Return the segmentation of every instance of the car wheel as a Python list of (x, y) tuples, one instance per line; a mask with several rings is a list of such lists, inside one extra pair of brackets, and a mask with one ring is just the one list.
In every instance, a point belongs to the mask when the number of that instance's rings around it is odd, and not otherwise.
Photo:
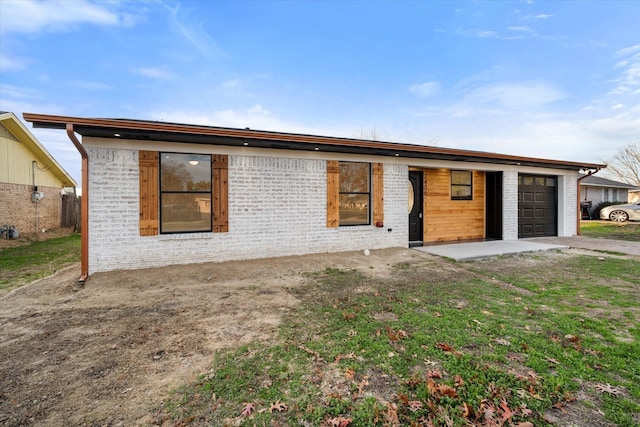
[(624, 222), (628, 220), (628, 215), (625, 211), (619, 210), (614, 210), (609, 214), (609, 218), (611, 221), (620, 222)]

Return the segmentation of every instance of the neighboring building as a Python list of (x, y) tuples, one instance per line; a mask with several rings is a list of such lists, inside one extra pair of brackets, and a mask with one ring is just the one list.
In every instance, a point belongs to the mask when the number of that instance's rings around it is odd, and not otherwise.
[(630, 191), (637, 190), (635, 186), (628, 184), (596, 176), (592, 175), (583, 177), (580, 182), (580, 199), (583, 209), (587, 209), (590, 217), (594, 210), (600, 203), (604, 202), (623, 203), (632, 202), (630, 195)]
[(75, 182), (38, 141), (35, 137), (13, 113), (0, 111), (0, 225), (14, 225), (20, 233), (36, 232), (60, 227), (62, 199), (62, 192), (66, 187), (76, 188)]
[(640, 202), (640, 189), (635, 189), (637, 190), (629, 190), (629, 194), (628, 201), (630, 203), (635, 203)]
[(604, 165), (542, 159), (445, 148), (351, 139), (125, 119), (97, 119), (30, 114), (23, 116), (36, 127), (64, 129), (83, 157), (83, 256), (81, 281), (94, 272), (194, 263), (407, 246), (478, 239), (514, 240), (527, 237), (576, 235), (578, 227), (578, 180), (580, 170), (600, 170)]

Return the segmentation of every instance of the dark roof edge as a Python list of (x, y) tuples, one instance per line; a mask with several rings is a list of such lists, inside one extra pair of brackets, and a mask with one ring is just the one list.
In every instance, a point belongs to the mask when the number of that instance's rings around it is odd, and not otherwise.
[[(403, 157), (410, 153), (412, 157), (449, 156), (460, 157), (477, 161), (485, 160), (489, 162), (536, 165), (575, 169), (601, 169), (607, 166), (602, 164), (566, 161), (518, 156), (478, 151), (466, 150), (398, 143), (322, 136), (275, 132), (247, 129), (228, 128), (199, 125), (124, 119), (86, 118), (29, 113), (23, 113), (24, 120), (33, 123), (35, 128), (65, 129), (67, 124), (71, 124), (75, 127), (116, 130), (129, 130), (159, 134), (164, 133), (197, 135), (227, 138), (243, 138), (255, 140), (288, 142), (294, 144), (309, 144), (312, 151), (314, 146), (319, 144), (325, 147), (346, 148), (356, 149), (360, 152), (369, 150), (373, 153), (387, 152), (391, 155), (401, 152)], [(81, 130), (76, 132), (83, 134)]]

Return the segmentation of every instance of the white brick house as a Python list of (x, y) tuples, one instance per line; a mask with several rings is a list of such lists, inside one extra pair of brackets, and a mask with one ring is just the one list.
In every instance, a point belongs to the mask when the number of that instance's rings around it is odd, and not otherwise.
[[(94, 119), (26, 114), (24, 118), (39, 127), (65, 128), (83, 157), (83, 190), (87, 222), (83, 228), (83, 270), (81, 280), (98, 271), (315, 253), (373, 249), (475, 239), (512, 239), (549, 235), (568, 236), (576, 234), (578, 217), (577, 180), (580, 170), (598, 170), (602, 165), (530, 158), (442, 148), (338, 138), (132, 120)], [(82, 143), (76, 139), (75, 133), (82, 135)]]

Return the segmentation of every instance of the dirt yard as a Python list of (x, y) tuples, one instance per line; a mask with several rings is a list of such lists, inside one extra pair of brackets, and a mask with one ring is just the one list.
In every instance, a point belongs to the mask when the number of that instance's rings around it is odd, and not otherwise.
[(194, 265), (93, 275), (82, 288), (77, 283), (79, 265), (67, 268), (50, 277), (20, 288), (0, 297), (0, 426), (124, 426), (153, 424), (153, 411), (173, 388), (191, 380), (209, 369), (214, 350), (270, 338), (274, 333), (282, 315), (299, 303), (288, 290), (306, 283), (305, 272), (322, 270), (327, 267), (360, 269), (370, 275), (386, 277), (394, 264), (419, 260), (430, 255), (405, 249), (373, 251), (369, 257), (360, 253), (315, 255), (252, 261)]

